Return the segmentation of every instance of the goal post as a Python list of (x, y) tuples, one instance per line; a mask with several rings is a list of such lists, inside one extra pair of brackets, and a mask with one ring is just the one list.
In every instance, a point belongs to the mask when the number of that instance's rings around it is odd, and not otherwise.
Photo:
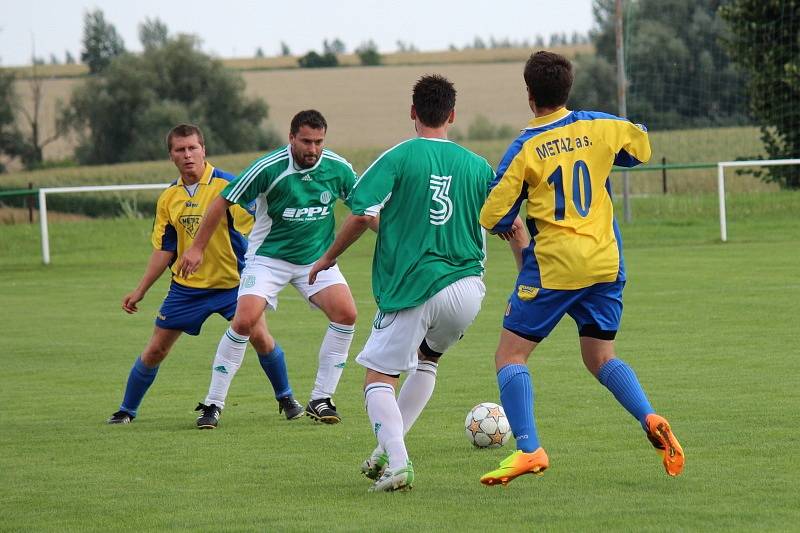
[(721, 242), (727, 242), (727, 229), (726, 212), (725, 189), (724, 170), (727, 168), (746, 167), (761, 166), (775, 166), (800, 164), (800, 159), (783, 159), (779, 160), (757, 160), (737, 161), (717, 162), (719, 206), (720, 232)]
[(44, 265), (50, 265), (50, 260), (49, 234), (46, 201), (46, 195), (51, 194), (78, 193), (85, 192), (103, 192), (118, 191), (143, 190), (164, 189), (168, 187), (168, 183), (161, 184), (141, 184), (119, 185), (94, 186), (55, 187), (47, 188), (40, 188), (38, 192), (38, 196), (40, 215), (41, 242), (42, 252), (42, 260)]

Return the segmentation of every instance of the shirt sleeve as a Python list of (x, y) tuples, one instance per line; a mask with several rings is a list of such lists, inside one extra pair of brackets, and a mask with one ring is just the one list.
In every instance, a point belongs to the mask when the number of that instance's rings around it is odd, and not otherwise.
[(649, 137), (645, 126), (641, 124), (636, 124), (626, 121), (620, 121), (618, 128), (618, 133), (617, 144), (615, 147), (616, 153), (614, 165), (630, 168), (649, 161), (651, 154), (651, 149), (649, 141)]
[(395, 167), (390, 158), (384, 155), (374, 162), (354, 183), (346, 202), (354, 215), (362, 215), (377, 216), (383, 207), (389, 200), (398, 176)]
[(351, 165), (347, 164), (347, 170), (344, 171), (344, 176), (341, 188), (339, 192), (339, 198), (344, 201), (346, 201), (350, 194), (358, 178), (357, 174), (356, 174)]
[(265, 184), (268, 180), (267, 171), (257, 161), (241, 173), (238, 177), (231, 181), (227, 185), (220, 194), (224, 198), (229, 201), (238, 204), (247, 210), (260, 194), (266, 190)]
[(177, 233), (174, 227), (171, 223), (167, 206), (167, 190), (164, 194), (160, 195), (157, 202), (156, 211), (151, 238), (151, 243), (156, 250), (177, 252)]
[(527, 184), (524, 179), (527, 165), (524, 143), (518, 140), (507, 151), (490, 186), (491, 191), (480, 213), (480, 224), (492, 233), (501, 233), (510, 230), (514, 220), (518, 214), (522, 202), (527, 196)]

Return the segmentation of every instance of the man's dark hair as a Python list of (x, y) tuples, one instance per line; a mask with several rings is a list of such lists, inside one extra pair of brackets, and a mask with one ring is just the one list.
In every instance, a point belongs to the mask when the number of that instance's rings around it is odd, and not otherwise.
[(440, 75), (435, 74), (422, 76), (413, 87), (412, 102), (415, 108), (417, 117), (426, 126), (435, 128), (443, 125), (448, 119), (455, 106), (456, 98), (456, 91), (452, 82)]
[(196, 134), (201, 146), (205, 146), (203, 133), (198, 126), (191, 124), (179, 124), (170, 130), (166, 138), (168, 150), (171, 151), (171, 143), (173, 138), (178, 137), (185, 138)]
[(295, 136), (302, 126), (306, 126), (312, 129), (322, 129), (327, 131), (327, 123), (324, 117), (319, 111), (312, 109), (298, 112), (292, 119), (290, 126), (290, 133)]
[(524, 71), (524, 78), (530, 95), (537, 107), (546, 108), (553, 108), (565, 105), (568, 99), (573, 81), (572, 65), (568, 59), (561, 55), (545, 51), (538, 51), (530, 56), (526, 63)]

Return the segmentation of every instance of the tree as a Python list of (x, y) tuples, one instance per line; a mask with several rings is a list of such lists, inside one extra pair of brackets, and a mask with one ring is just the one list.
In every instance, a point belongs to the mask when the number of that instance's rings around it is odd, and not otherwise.
[(84, 21), (83, 50), (81, 54), (81, 61), (89, 66), (90, 73), (95, 74), (100, 72), (109, 65), (112, 59), (124, 53), (125, 49), (123, 41), (112, 24), (106, 22), (103, 12), (97, 9), (85, 12)]
[(157, 18), (150, 19), (148, 16), (143, 23), (139, 24), (139, 39), (145, 51), (152, 49), (163, 47), (167, 43), (169, 36), (167, 25)]
[[(749, 109), (760, 126), (762, 141), (770, 159), (795, 158), (800, 152), (800, 109), (797, 104), (800, 99), (800, 42), (797, 29), (800, 21), (800, 0), (759, 1), (751, 0), (737, 0), (722, 7), (721, 15), (731, 26), (732, 31), (726, 36), (725, 44), (735, 62), (748, 74), (746, 87), (749, 95)], [(782, 187), (796, 189), (800, 188), (800, 169), (794, 165), (782, 167), (767, 167), (767, 172), (757, 172), (764, 180), (778, 182)]]
[(291, 51), (287, 43), (281, 41), (280, 45), (281, 51), (281, 56), (288, 57), (286, 56), (291, 56)]
[[(42, 131), (41, 109), (44, 98), (44, 78), (40, 75), (36, 64), (34, 64), (31, 78), (29, 80), (31, 92), (31, 105), (29, 109), (21, 104), (14, 88), (15, 77), (12, 72), (0, 71), (0, 152), (11, 158), (19, 158), (25, 167), (29, 169), (38, 167), (43, 163), (43, 148), (58, 138), (62, 132), (59, 126), (52, 135), (45, 137)], [(20, 128), (20, 120), (25, 122), (24, 127)]]
[[(629, 6), (625, 16), (625, 61), (628, 84), (627, 99), (627, 114), (635, 120), (643, 122), (652, 129), (667, 129), (740, 125), (748, 123), (746, 115), (741, 109), (744, 104), (743, 79), (720, 43), (728, 29), (717, 12), (723, 0), (630, 0), (624, 4)], [(615, 0), (595, 0), (593, 6), (597, 29), (590, 34), (598, 55), (610, 65), (616, 65), (615, 26)], [(612, 77), (594, 80), (595, 85), (610, 84), (616, 89), (616, 79)]]
[(77, 134), (79, 142), (76, 152), (77, 159), (84, 164), (97, 164), (163, 158), (165, 154), (164, 136), (169, 129), (179, 122), (190, 122), (200, 125), (204, 132), (209, 152), (224, 153), (263, 149), (277, 145), (274, 139), (270, 139), (262, 125), (268, 114), (267, 104), (259, 99), (247, 99), (244, 94), (245, 85), (241, 76), (201, 51), (197, 37), (184, 35), (168, 39), (163, 46), (147, 50), (141, 55), (124, 54), (113, 59), (104, 71), (75, 89), (69, 106), (61, 116), (61, 121)]
[(328, 54), (342, 54), (346, 53), (346, 47), (343, 41), (336, 37), (331, 43), (327, 39), (323, 41), (323, 53), (327, 55)]
[(359, 58), (362, 66), (376, 66), (381, 64), (382, 60), (381, 55), (375, 42), (371, 40), (362, 43), (355, 51)]
[[(12, 71), (5, 69), (0, 69), (0, 154), (15, 157), (15, 147), (19, 143), (21, 136), (16, 125), (16, 115), (17, 97), (14, 87), (15, 76)], [(0, 164), (0, 172), (6, 171), (4, 165)]]
[(328, 52), (321, 55), (314, 51), (310, 51), (304, 56), (298, 59), (298, 65), (302, 68), (317, 68), (334, 67), (338, 66), (338, 60), (335, 54)]
[(575, 58), (575, 77), (568, 104), (570, 109), (589, 109), (614, 114), (618, 114), (618, 108), (616, 88), (616, 66), (600, 56), (592, 54), (593, 55), (580, 55)]
[(65, 58), (64, 63), (67, 64), (75, 64), (75, 59), (74, 57), (68, 49), (65, 53)]
[(257, 47), (255, 54), (255, 57), (258, 58), (264, 58), (265, 56), (263, 49), (261, 47)]

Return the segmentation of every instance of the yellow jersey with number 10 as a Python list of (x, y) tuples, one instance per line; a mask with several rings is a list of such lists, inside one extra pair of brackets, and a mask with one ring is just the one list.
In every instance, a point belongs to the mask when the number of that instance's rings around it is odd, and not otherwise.
[(538, 280), (540, 288), (555, 289), (578, 289), (598, 283), (625, 280), (625, 274), (620, 234), (614, 217), (609, 176), (613, 165), (631, 167), (649, 161), (651, 151), (646, 128), (619, 117), (599, 112), (573, 111), (562, 108), (549, 115), (534, 118), (507, 150), (498, 168), (491, 192), (481, 212), (480, 221), (483, 227), (495, 233), (507, 231), (520, 210), (522, 202), (526, 201), (527, 225), (532, 237), (531, 246), (525, 253), (524, 268)]

